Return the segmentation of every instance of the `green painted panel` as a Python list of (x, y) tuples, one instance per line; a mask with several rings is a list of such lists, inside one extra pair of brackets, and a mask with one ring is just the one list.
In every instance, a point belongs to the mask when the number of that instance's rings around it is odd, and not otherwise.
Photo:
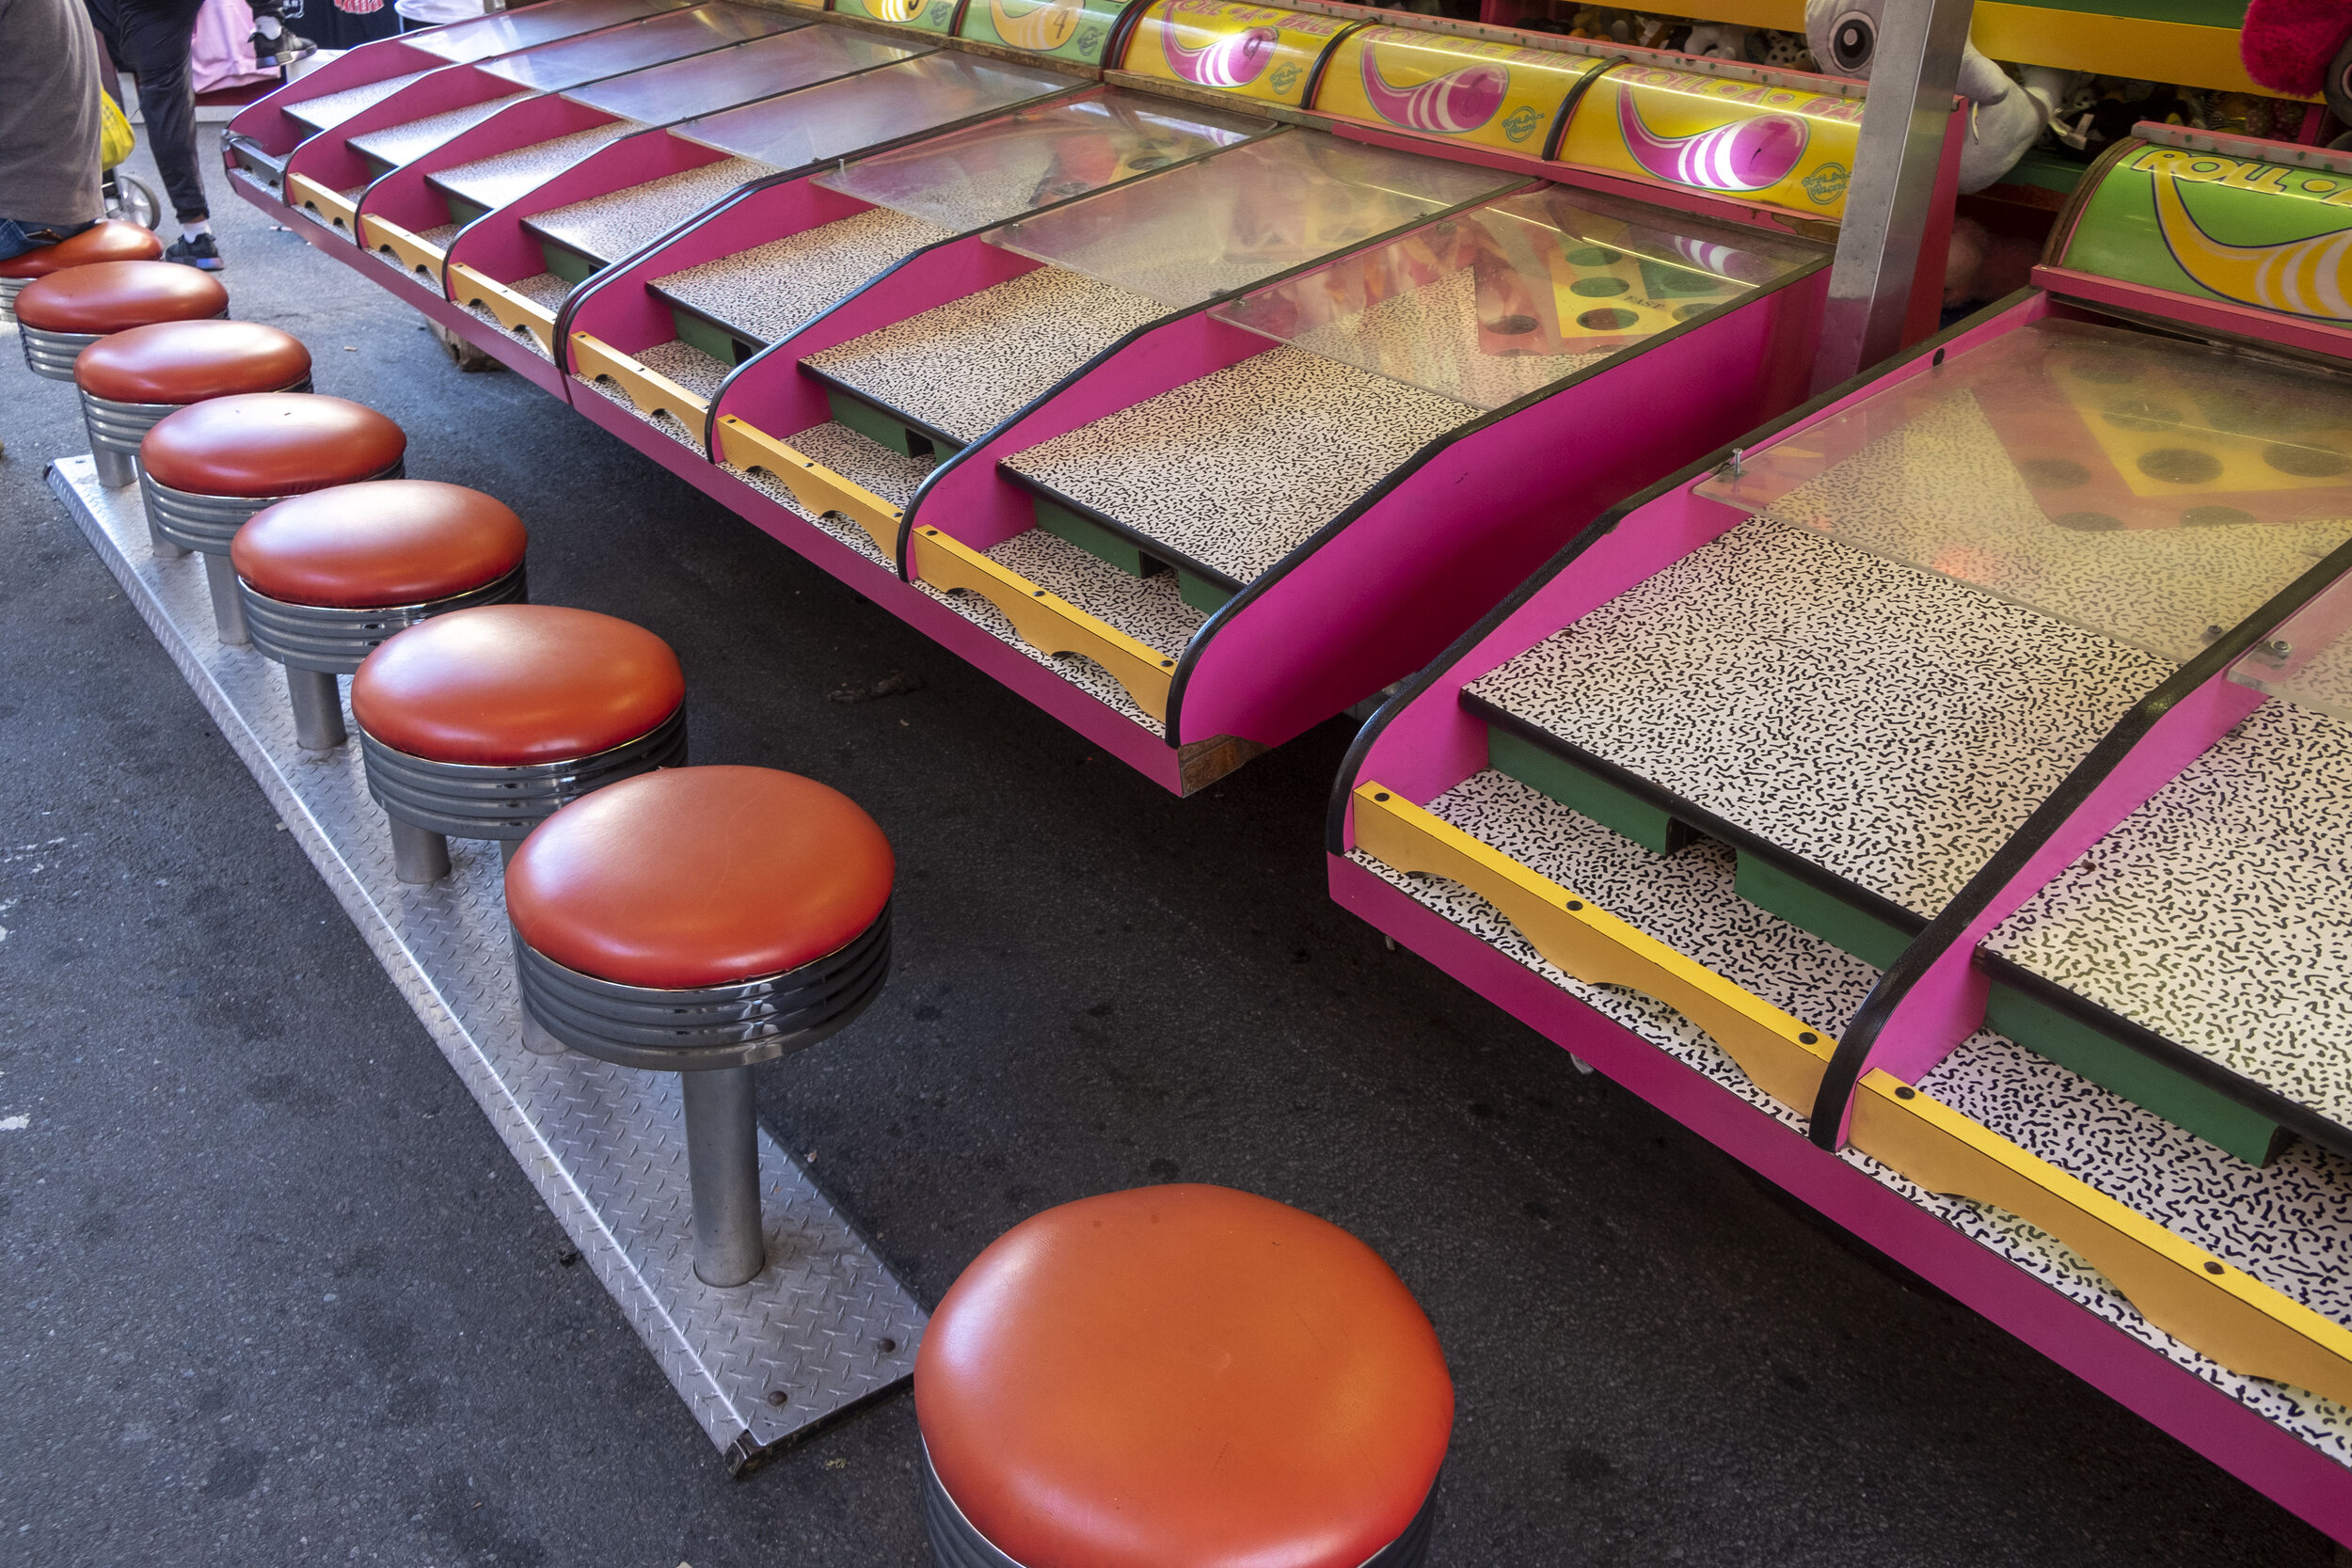
[(1207, 613), (1214, 613), (1224, 606), (1232, 596), (1232, 592), (1187, 570), (1178, 567), (1177, 576), (1181, 600), (1188, 606)]
[(1134, 577), (1143, 577), (1146, 568), (1138, 546), (1090, 520), (1041, 496), (1034, 496), (1033, 506), (1037, 526)]
[(1488, 725), (1489, 766), (1658, 854), (1673, 853), (1688, 841), (1689, 830), (1664, 811), (1581, 767), (1499, 726)]
[(443, 198), (453, 222), (461, 226), (471, 223), (490, 211), (487, 207), (453, 195), (443, 193)]
[(673, 309), (672, 314), (678, 339), (690, 346), (727, 365), (738, 365), (747, 356), (732, 335), (699, 317), (681, 309)]
[(916, 456), (928, 454), (934, 449), (927, 438), (909, 431), (899, 420), (835, 388), (828, 388), (828, 398), (834, 420), (889, 449), (906, 455)]
[(575, 285), (587, 281), (601, 270), (601, 263), (556, 243), (542, 239), (540, 245), (547, 271)]
[(1911, 935), (1869, 912), (1791, 874), (1761, 857), (1744, 852), (1738, 854), (1734, 889), (1741, 897), (1881, 969), (1887, 968), (1911, 942)]
[(2047, 1059), (2075, 1072), (2253, 1165), (2268, 1164), (2287, 1139), (2283, 1130), (2260, 1113), (2133, 1049), (2094, 1027), (2008, 985), (1994, 984), (1988, 998), (1987, 1022), (1991, 1027)]

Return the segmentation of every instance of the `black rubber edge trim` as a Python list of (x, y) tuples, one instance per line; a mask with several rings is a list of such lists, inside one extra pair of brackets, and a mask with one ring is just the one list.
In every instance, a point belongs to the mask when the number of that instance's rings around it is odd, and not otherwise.
[(1543, 162), (1555, 162), (1570, 119), (1581, 102), (1600, 77), (1619, 65), (1629, 63), (1629, 56), (1617, 55), (1596, 60), (1596, 66), (1575, 84), (1564, 100), (1562, 107), (1548, 133), (1539, 156)]
[(1301, 112), (1319, 113), (1314, 107), (1315, 101), (1325, 78), (1342, 45), (1355, 34), (1373, 24), (1370, 21), (1359, 20), (1345, 24), (1332, 35), (1311, 67), (1298, 107)]

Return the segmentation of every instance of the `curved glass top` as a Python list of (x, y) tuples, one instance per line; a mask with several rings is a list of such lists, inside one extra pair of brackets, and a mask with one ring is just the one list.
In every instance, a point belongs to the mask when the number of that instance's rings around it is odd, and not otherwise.
[(2346, 576), (2319, 594), (2231, 667), (2230, 679), (2245, 686), (2342, 719), (2352, 720), (2352, 576)]
[(1698, 484), (1697, 494), (1819, 531), (2176, 660), (2188, 658), (2352, 536), (2352, 377), (2199, 343), (2076, 321), (2044, 318), (1946, 360), (1741, 459), (1740, 473), (1720, 472)]
[(1179, 308), (1194, 305), (1518, 182), (1521, 178), (1483, 167), (1376, 148), (1311, 131), (1293, 130), (1233, 148), (1220, 155), (1007, 225), (990, 235), (991, 242)]
[(1706, 222), (1688, 214), (1562, 185), (1505, 197), (1215, 309), (1214, 313), (1249, 330), (1478, 407), (1498, 408), (1677, 325), (1716, 313), (1769, 282), (1822, 258), (1817, 249)]
[(624, 119), (658, 125), (754, 101), (925, 54), (929, 46), (902, 44), (836, 27), (803, 25), (742, 44), (633, 71), (570, 90), (568, 98)]
[(1265, 120), (1113, 90), (1099, 95), (1033, 106), (996, 120), (852, 163), (842, 170), (818, 175), (815, 182), (956, 232), (977, 229), (1243, 141), (1270, 128)]
[(404, 36), (402, 44), (453, 63), (469, 63), (557, 40), (565, 39), (661, 12), (684, 8), (692, 0), (546, 0), (542, 4)]
[(828, 161), (981, 115), (1015, 107), (1071, 88), (1070, 76), (944, 51), (684, 122), (673, 134), (785, 170)]
[(720, 0), (588, 35), (555, 42), (479, 63), (480, 70), (536, 91), (558, 91), (604, 77), (696, 55), (806, 25), (799, 19)]

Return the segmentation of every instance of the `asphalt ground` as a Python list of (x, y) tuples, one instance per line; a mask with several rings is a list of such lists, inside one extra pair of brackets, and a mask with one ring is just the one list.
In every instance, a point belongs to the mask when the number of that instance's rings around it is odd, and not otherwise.
[[(760, 1112), (928, 1304), (984, 1243), (1026, 1214), (1085, 1194), (1172, 1179), (1225, 1182), (1298, 1204), (1359, 1233), (1395, 1266), (1435, 1321), (1460, 1393), (1433, 1564), (2319, 1565), (2334, 1555), (2322, 1536), (2085, 1385), (1764, 1187), (1735, 1163), (1335, 907), (1325, 895), (1320, 816), (1348, 731), (1328, 724), (1187, 801), (1170, 798), (513, 374), (459, 374), (412, 314), (215, 184), (235, 312), (290, 328), (314, 350), (318, 388), (383, 408), (410, 433), (409, 472), (485, 488), (532, 526), (533, 597), (626, 615), (670, 640), (688, 670), (694, 757), (808, 772), (865, 803), (899, 851), (897, 962), (885, 999), (833, 1041), (761, 1071)], [(735, 1481), (585, 1268), (236, 759), (41, 482), (44, 460), (85, 449), (70, 388), (30, 377), (9, 343), (0, 360), (0, 1560), (44, 1564), (923, 1564), (912, 1402), (892, 1396)], [(852, 706), (829, 694), (904, 672), (920, 689)]]

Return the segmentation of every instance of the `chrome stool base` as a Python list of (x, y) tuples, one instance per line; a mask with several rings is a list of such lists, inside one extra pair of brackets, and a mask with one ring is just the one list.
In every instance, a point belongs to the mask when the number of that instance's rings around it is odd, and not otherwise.
[(104, 334), (59, 332), (33, 327), (19, 321), (18, 329), (26, 364), (35, 374), (50, 379), (70, 382), (73, 380), (73, 363), (83, 349), (99, 341)]
[[(124, 488), (136, 482), (136, 461), (141, 440), (151, 426), (187, 404), (130, 403), (100, 398), (83, 388), (80, 393), (93, 459), (101, 483), (110, 488)], [(307, 374), (296, 383), (274, 390), (292, 393), (311, 392), (312, 383)], [(174, 546), (172, 554), (185, 553)]]
[[(151, 532), (160, 555), (166, 546), (205, 554), (219, 641), (230, 645), (242, 645), (248, 640), (245, 613), (228, 554), (236, 531), (248, 518), (287, 497), (224, 497), (180, 490), (154, 480), (142, 467), (136, 475)], [(405, 465), (397, 461), (384, 471), (367, 476), (370, 481), (404, 477)]]
[(838, 951), (793, 970), (729, 986), (664, 990), (601, 980), (559, 964), (516, 938), (515, 944), (525, 1018), (561, 1044), (619, 1066), (680, 1072), (694, 1227), (694, 1274), (707, 1284), (725, 1289), (747, 1284), (764, 1270), (752, 1066), (814, 1045), (852, 1022), (879, 995), (888, 969), (892, 912), (887, 905), (871, 925)]

